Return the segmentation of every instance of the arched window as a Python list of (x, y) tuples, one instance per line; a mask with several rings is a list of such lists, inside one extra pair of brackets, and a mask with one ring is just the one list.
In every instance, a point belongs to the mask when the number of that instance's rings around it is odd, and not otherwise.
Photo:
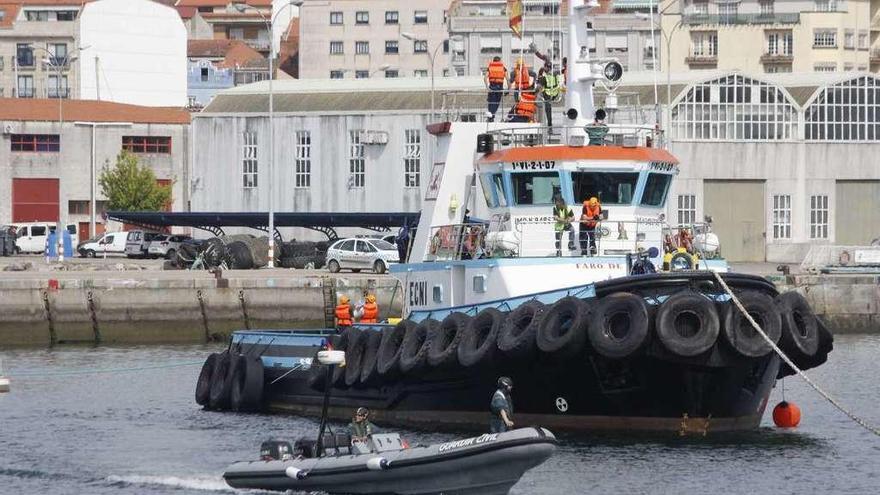
[(813, 101), (805, 111), (805, 140), (826, 141), (880, 140), (880, 80), (869, 76), (863, 76), (820, 89)]
[(672, 110), (671, 116), (674, 138), (689, 140), (790, 140), (797, 138), (798, 111), (785, 93), (777, 86), (738, 75), (730, 75), (718, 79), (692, 85)]

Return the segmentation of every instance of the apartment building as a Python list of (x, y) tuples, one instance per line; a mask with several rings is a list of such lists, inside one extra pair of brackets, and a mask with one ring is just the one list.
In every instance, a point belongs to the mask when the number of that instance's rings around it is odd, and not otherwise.
[(880, 58), (871, 49), (877, 42), (879, 23), (875, 18), (880, 3), (876, 0), (747, 0), (732, 2), (714, 2), (706, 0), (665, 0), (660, 7), (664, 37), (663, 58), (668, 52), (671, 72), (708, 69), (737, 70), (769, 73), (792, 72), (876, 71), (880, 66)]
[(78, 98), (79, 88), (77, 84), (80, 63), (75, 52), (78, 27), (76, 21), (84, 4), (83, 0), (21, 0), (14, 3), (0, 4), (0, 97), (47, 98)]
[[(549, 53), (556, 61), (561, 61), (562, 40), (568, 31), (567, 0), (524, 0), (523, 35), (521, 40), (510, 31), (506, 2), (502, 0), (454, 0), (450, 8), (449, 21), (449, 33), (452, 40), (451, 66), (454, 73), (460, 76), (480, 75), (494, 56), (500, 56), (502, 60), (512, 61), (522, 53), (531, 66), (541, 63), (534, 55), (533, 47), (543, 54)], [(615, 2), (603, 1), (593, 12), (591, 24), (592, 31), (589, 40), (589, 51), (592, 57), (615, 58), (628, 70), (652, 69), (654, 62), (652, 52), (660, 35), (658, 22), (652, 34), (650, 14), (657, 4), (647, 0), (619, 0)]]
[(273, 17), (273, 0), (241, 0), (234, 2), (230, 0), (179, 0), (175, 5), (186, 26), (188, 39), (219, 39), (240, 40), (264, 55), (269, 55), (271, 37), (266, 21)]
[(206, 106), (218, 91), (235, 86), (269, 79), (268, 60), (258, 52), (240, 40), (189, 40), (187, 45), (188, 73), (188, 108), (197, 109)]
[(414, 0), (406, 2), (387, 0), (332, 0), (325, 2), (305, 2), (300, 9), (300, 22), (299, 77), (303, 79), (327, 78), (340, 79), (376, 77), (430, 77), (432, 70), (437, 77), (447, 75), (449, 47), (446, 19), (449, 0)]

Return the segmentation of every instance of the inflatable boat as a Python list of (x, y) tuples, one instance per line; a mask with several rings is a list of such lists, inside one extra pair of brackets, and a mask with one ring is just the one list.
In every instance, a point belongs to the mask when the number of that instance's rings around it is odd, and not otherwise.
[(324, 434), (322, 455), (315, 456), (314, 440), (299, 440), (292, 445), (285, 441), (264, 441), (261, 450), (261, 460), (236, 462), (227, 468), (224, 478), (231, 487), (242, 489), (314, 491), (353, 494), (431, 494), (440, 493), (471, 494), (507, 494), (526, 471), (541, 464), (553, 454), (556, 444), (555, 436), (545, 428), (529, 427), (496, 434), (489, 434), (432, 445), (408, 447), (397, 433), (372, 434), (366, 442), (352, 443), (350, 435)]

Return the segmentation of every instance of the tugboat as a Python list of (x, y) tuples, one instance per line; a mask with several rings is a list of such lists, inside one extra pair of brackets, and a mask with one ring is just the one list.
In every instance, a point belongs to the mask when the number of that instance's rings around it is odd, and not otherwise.
[[(663, 136), (655, 126), (608, 126), (608, 134), (593, 146), (594, 85), (617, 81), (623, 71), (616, 62), (589, 60), (587, 12), (594, 3), (569, 2), (568, 54), (567, 80), (565, 124), (551, 129), (531, 124), (444, 122), (428, 125), (436, 138), (435, 161), (408, 261), (390, 270), (402, 282), (405, 296), (404, 319), (397, 325), (354, 326), (338, 336), (335, 331), (234, 332), (227, 352), (208, 357), (200, 377), (197, 402), (208, 407), (244, 409), (261, 407), (314, 415), (320, 414), (323, 390), (333, 387), (329, 415), (344, 419), (354, 407), (368, 406), (383, 423), (429, 427), (476, 428), (485, 426), (487, 403), (498, 375), (511, 376), (517, 384), (517, 422), (543, 425), (556, 430), (658, 430), (703, 433), (757, 428), (776, 380), (792, 372), (738, 311), (714, 275), (718, 272), (763, 331), (803, 370), (823, 364), (834, 340), (798, 292), (779, 294), (773, 284), (760, 277), (730, 273), (708, 225), (667, 226), (664, 211), (670, 186), (679, 170), (679, 161), (661, 146)], [(558, 198), (575, 211), (586, 198), (597, 197), (605, 211), (595, 230), (595, 250), (555, 234), (554, 202)], [(328, 379), (312, 357), (326, 339), (348, 354), (348, 364)]]

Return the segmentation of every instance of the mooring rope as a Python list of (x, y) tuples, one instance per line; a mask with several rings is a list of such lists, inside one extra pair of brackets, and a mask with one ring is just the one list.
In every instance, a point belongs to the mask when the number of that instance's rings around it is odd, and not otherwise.
[(8, 376), (13, 377), (31, 377), (89, 374), (132, 372), (155, 369), (164, 369), (199, 365), (203, 364), (203, 361), (195, 361), (191, 362), (183, 362), (159, 365), (152, 365), (136, 367), (116, 368), (97, 368), (77, 370), (56, 371), (34, 370), (23, 370), (21, 371), (9, 370)]
[(799, 368), (790, 359), (767, 335), (747, 311), (717, 271), (712, 273), (737, 307), (753, 327), (789, 367), (795, 371), (800, 377), (818, 393), (838, 409), (859, 425), (875, 435), (880, 436), (880, 429), (873, 426), (847, 409), (834, 398), (815, 383)]

